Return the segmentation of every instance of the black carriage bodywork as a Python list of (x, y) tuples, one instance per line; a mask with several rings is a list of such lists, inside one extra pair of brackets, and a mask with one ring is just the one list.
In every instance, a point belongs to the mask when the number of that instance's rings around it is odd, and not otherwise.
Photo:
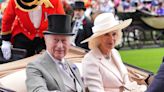
[[(146, 11), (137, 10), (134, 12), (122, 12), (115, 14), (118, 16), (119, 20), (123, 20), (127, 19), (132, 18), (132, 22), (130, 26), (129, 26), (123, 30), (123, 41), (119, 48), (124, 47), (127, 42), (128, 47), (133, 48), (131, 49), (137, 48), (141, 48), (147, 44), (153, 44), (157, 46), (164, 46), (164, 37), (161, 35), (164, 35), (164, 22), (161, 20), (164, 20), (164, 16), (160, 16), (151, 14), (150, 13)], [(157, 22), (161, 22), (163, 23), (159, 23), (159, 26)]]

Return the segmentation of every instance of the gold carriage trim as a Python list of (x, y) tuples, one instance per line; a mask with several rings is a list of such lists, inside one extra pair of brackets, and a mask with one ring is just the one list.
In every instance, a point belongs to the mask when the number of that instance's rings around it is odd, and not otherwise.
[(11, 33), (13, 31), (10, 30), (6, 32), (2, 32), (1, 30), (1, 35), (7, 35)]

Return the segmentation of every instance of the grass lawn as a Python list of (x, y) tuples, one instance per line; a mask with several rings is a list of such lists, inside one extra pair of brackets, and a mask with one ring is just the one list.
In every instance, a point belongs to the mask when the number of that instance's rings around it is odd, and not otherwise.
[(156, 73), (159, 67), (162, 62), (162, 59), (164, 55), (164, 48), (147, 48), (149, 49), (144, 49), (128, 50), (121, 50), (119, 51), (124, 62), (126, 62), (126, 63), (134, 65), (139, 67), (153, 72)]

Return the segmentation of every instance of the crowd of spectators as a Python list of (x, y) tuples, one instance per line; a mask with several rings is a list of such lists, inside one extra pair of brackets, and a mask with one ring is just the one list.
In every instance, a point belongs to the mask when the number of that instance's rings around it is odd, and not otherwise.
[[(64, 8), (66, 14), (72, 15), (72, 19), (74, 16), (75, 15), (74, 13), (75, 1), (84, 1), (85, 6), (84, 15), (85, 16), (90, 19), (93, 24), (94, 18), (98, 14), (106, 12), (116, 14), (118, 12), (135, 12), (137, 10), (142, 10), (148, 12), (148, 13), (153, 15), (164, 16), (164, 1), (162, 0), (61, 0), (63, 4)], [(7, 1), (9, 0), (1, 0), (0, 3), (0, 12), (1, 10), (0, 16), (0, 20), (2, 19), (3, 15), (3, 11), (5, 10), (5, 6), (7, 6)], [(71, 20), (74, 21), (73, 19)]]
[[(84, 0), (87, 10), (86, 11), (86, 15), (89, 15), (91, 12), (94, 13), (98, 11), (105, 12), (110, 12), (114, 13), (119, 12), (133, 12), (137, 9), (141, 10), (145, 10), (153, 14), (162, 15), (164, 15), (164, 1), (162, 0)], [(63, 0), (63, 1), (68, 3), (68, 4), (72, 6), (75, 0)]]
[[(143, 10), (145, 10), (151, 13), (151, 14), (160, 15), (158, 16), (163, 15), (164, 15), (164, 1), (162, 0), (81, 0), (80, 1), (84, 1), (86, 8), (85, 15), (89, 17), (90, 17), (91, 14), (99, 11), (104, 12), (110, 12), (114, 13), (121, 12), (135, 12), (136, 9)], [(79, 1), (79, 0), (62, 0), (64, 8), (65, 9), (67, 14), (73, 14), (73, 6), (75, 1)], [(4, 10), (4, 8), (6, 5), (6, 1), (9, 1), (7, 0), (1, 0), (0, 3), (0, 9), (2, 14)]]

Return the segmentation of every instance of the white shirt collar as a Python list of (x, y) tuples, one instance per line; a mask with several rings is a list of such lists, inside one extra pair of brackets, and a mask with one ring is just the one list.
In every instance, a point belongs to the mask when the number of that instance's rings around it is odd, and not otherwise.
[(47, 49), (46, 51), (51, 58), (55, 63), (59, 63), (60, 62), (65, 63), (65, 59), (63, 57), (62, 61), (59, 60), (54, 58)]

